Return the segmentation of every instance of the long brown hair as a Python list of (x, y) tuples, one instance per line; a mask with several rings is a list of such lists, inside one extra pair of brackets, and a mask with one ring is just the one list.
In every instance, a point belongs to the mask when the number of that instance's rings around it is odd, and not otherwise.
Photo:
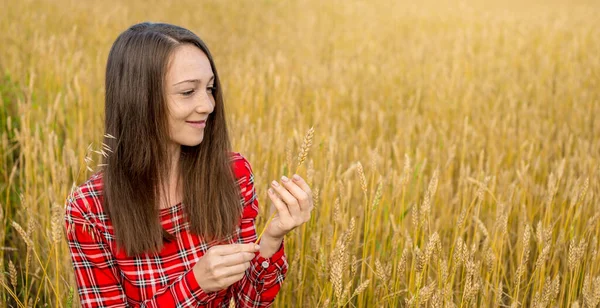
[(205, 43), (192, 32), (181, 27), (163, 23), (142, 23), (131, 26), (118, 37), (111, 48), (106, 67), (105, 122), (105, 133), (104, 142), (112, 152), (103, 159), (103, 205), (112, 223), (117, 243), (129, 256), (147, 252), (158, 252), (162, 247), (166, 231), (162, 228), (159, 218), (159, 201), (161, 189), (168, 178), (171, 164), (168, 149), (169, 136), (165, 90), (165, 78), (171, 53), (178, 45), (186, 43), (195, 45), (208, 56), (215, 78), (215, 108), (208, 118), (202, 143), (197, 146), (181, 146), (181, 154), (179, 158), (179, 173), (183, 181), (183, 198), (182, 203), (186, 217), (190, 224), (190, 231), (209, 241), (223, 239), (233, 233), (241, 213), (240, 192), (235, 180), (230, 160), (231, 146), (227, 128), (220, 80), (212, 57)]

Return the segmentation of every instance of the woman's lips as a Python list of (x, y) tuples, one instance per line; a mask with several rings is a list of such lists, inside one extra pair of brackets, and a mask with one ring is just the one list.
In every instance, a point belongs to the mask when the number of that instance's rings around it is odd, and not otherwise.
[(204, 128), (206, 125), (206, 121), (185, 121), (193, 127), (196, 128)]

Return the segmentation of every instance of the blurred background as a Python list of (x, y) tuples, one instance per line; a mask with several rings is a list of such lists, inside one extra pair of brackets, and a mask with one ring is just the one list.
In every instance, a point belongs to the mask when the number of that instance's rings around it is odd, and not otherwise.
[(0, 307), (79, 307), (78, 295), (64, 234), (63, 210), (67, 194), (91, 175), (99, 162), (103, 130), (104, 72), (109, 49), (118, 35), (134, 23), (148, 21), (173, 23), (192, 30), (207, 43), (215, 60), (224, 88), (226, 109), (234, 148), (252, 163), (261, 210), (257, 224), (260, 231), (268, 217), (267, 184), (296, 167), (303, 138), (311, 126), (315, 129), (311, 150), (299, 173), (310, 181), (316, 204), (311, 221), (285, 238), (290, 269), (274, 307), (597, 307), (600, 300), (600, 259), (598, 255), (600, 228), (600, 87), (600, 3), (596, 1), (387, 1), (314, 1), (148, 1), (0, 0), (0, 264), (1, 270)]

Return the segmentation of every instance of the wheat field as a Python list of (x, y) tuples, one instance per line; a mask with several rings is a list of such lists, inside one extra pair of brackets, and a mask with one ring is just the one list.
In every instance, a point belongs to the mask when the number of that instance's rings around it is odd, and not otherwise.
[(600, 116), (600, 4), (596, 1), (438, 1), (404, 2), (384, 0), (198, 1), (150, 1), (0, 0), (0, 215), (0, 272), (0, 307), (79, 307), (78, 297), (62, 223), (65, 199), (72, 186), (82, 183), (97, 167), (103, 132), (104, 72), (109, 49), (118, 34), (134, 23), (145, 21), (169, 22), (189, 28), (205, 40), (211, 50), (223, 82), (226, 108), (234, 149), (248, 158), (254, 170), (261, 211), (257, 223), (260, 230), (268, 217), (267, 184), (295, 167), (305, 133), (314, 126), (313, 144), (299, 173), (308, 179), (315, 194), (315, 208), (310, 222), (285, 237), (290, 269), (274, 307), (596, 307), (600, 301)]

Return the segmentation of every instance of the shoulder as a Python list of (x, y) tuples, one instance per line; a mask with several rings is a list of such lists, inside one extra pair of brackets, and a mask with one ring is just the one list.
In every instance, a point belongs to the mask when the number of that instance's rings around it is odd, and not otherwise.
[(95, 225), (99, 222), (98, 219), (106, 216), (102, 208), (103, 196), (103, 190), (102, 171), (99, 171), (90, 176), (86, 181), (79, 185), (73, 185), (71, 191), (67, 197), (65, 208), (65, 219), (67, 223), (71, 223), (75, 222), (85, 224), (91, 223)]
[(250, 163), (241, 153), (237, 152), (230, 152), (230, 160), (233, 171), (236, 178), (240, 184), (251, 182), (253, 182), (253, 173), (252, 168)]
[(243, 207), (243, 211), (242, 215), (243, 219), (254, 219), (259, 213), (257, 196), (254, 185), (254, 175), (250, 164), (248, 160), (238, 152), (232, 152), (231, 157), (232, 164), (236, 178), (240, 188), (241, 200)]

